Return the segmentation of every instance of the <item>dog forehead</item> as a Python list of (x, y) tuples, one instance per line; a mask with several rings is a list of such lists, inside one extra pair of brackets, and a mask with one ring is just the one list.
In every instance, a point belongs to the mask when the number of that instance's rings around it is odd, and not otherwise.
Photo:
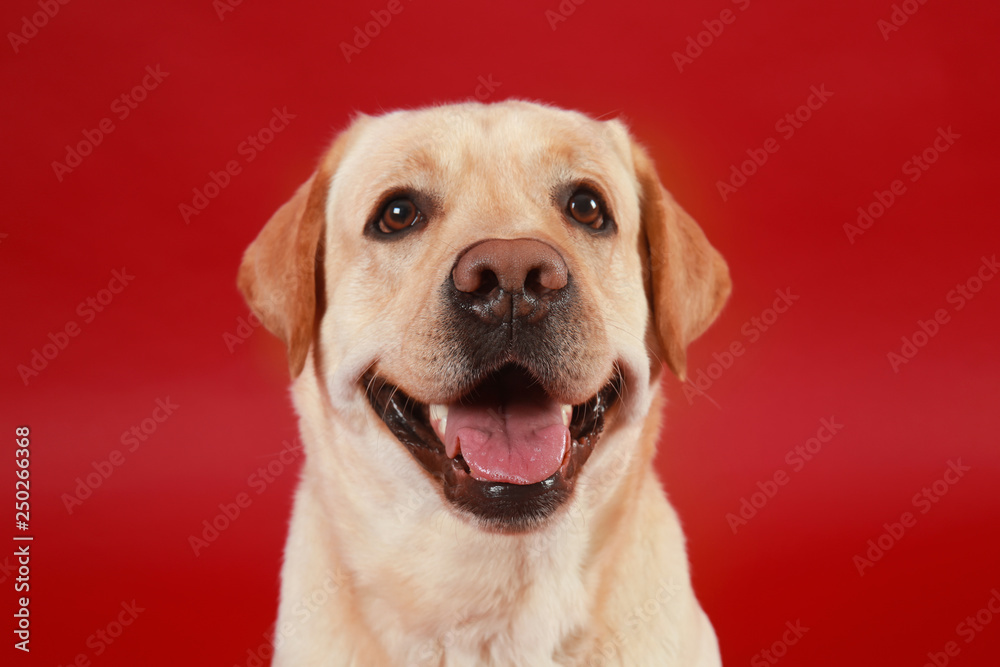
[(484, 191), (509, 195), (545, 197), (556, 182), (586, 178), (602, 183), (630, 176), (631, 157), (624, 131), (619, 123), (596, 121), (580, 113), (527, 102), (515, 101), (491, 104), (467, 103), (390, 113), (358, 120), (364, 124), (348, 152), (344, 155), (331, 185), (330, 197), (355, 210), (370, 206), (390, 190), (412, 188), (455, 197)]
[(606, 134), (604, 124), (580, 113), (532, 103), (514, 101), (494, 104), (466, 103), (391, 113), (377, 118), (371, 126), (371, 137), (379, 141), (386, 150), (402, 153), (409, 157), (436, 159), (440, 161), (476, 159), (485, 152), (495, 159), (505, 161), (543, 152), (554, 158), (606, 157), (614, 149)]

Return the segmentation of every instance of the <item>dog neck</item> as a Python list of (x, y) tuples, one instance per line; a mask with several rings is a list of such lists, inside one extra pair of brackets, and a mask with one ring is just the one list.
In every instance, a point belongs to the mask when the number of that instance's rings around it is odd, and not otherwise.
[[(336, 412), (313, 377), (311, 382), (297, 381), (294, 393), (299, 412), (312, 418), (302, 420), (306, 460), (287, 546), (276, 640), (300, 635), (279, 652), (291, 664), (306, 657), (292, 654), (298, 646), (319, 650), (362, 652), (371, 659), (361, 664), (553, 664), (553, 657), (581, 652), (603, 621), (592, 617), (598, 601), (622, 574), (610, 554), (620, 555), (640, 540), (635, 528), (637, 498), (656, 484), (651, 472), (652, 447), (626, 446), (638, 439), (653, 443), (657, 424), (620, 426), (605, 435), (569, 501), (539, 529), (516, 535), (491, 533), (458, 514), (444, 498), (440, 488), (390, 435), (372, 429), (370, 415)], [(309, 610), (321, 598), (330, 598), (313, 614)], [(330, 642), (348, 642), (335, 648)], [(308, 433), (309, 425), (321, 427)]]

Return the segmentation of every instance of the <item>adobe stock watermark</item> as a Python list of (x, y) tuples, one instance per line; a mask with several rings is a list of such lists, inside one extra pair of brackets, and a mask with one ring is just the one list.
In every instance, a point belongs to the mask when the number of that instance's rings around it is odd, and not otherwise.
[[(708, 19), (701, 21), (706, 30), (699, 31), (696, 35), (687, 37), (684, 52), (674, 51), (672, 55), (673, 60), (679, 72), (683, 74), (684, 66), (692, 64), (699, 57), (715, 42), (716, 38), (721, 36), (727, 25), (731, 25), (735, 22), (738, 15), (732, 9), (726, 8), (720, 12), (718, 19)], [(750, 5), (750, 0), (731, 0), (741, 12), (746, 10)]]
[(167, 397), (155, 399), (153, 410), (149, 415), (123, 432), (120, 437), (120, 442), (126, 448), (124, 452), (118, 449), (112, 450), (105, 459), (91, 461), (92, 472), (76, 477), (72, 493), (65, 492), (60, 496), (64, 506), (70, 515), (88, 499), (126, 462), (126, 455), (136, 452), (180, 406)]
[(569, 17), (575, 13), (576, 9), (587, 0), (561, 0), (555, 10), (549, 9), (544, 12), (544, 16), (553, 32), (559, 27), (559, 24), (565, 22)]
[[(898, 351), (887, 352), (887, 360), (894, 373), (898, 374), (901, 367), (915, 358), (919, 351), (928, 345), (931, 339), (939, 333), (941, 327), (951, 321), (951, 314), (946, 307), (937, 308), (929, 320), (918, 319), (913, 334), (901, 336), (901, 345)], [(990, 258), (982, 256), (979, 266), (972, 276), (959, 283), (945, 295), (945, 301), (954, 306), (954, 312), (961, 311), (983, 288), (985, 284), (994, 278), (1000, 270), (1000, 266), (994, 253)]]
[[(85, 644), (90, 651), (82, 651), (66, 664), (65, 667), (90, 667), (93, 659), (101, 656), (124, 634), (125, 630), (133, 625), (140, 614), (146, 609), (138, 606), (134, 599), (129, 602), (121, 601), (119, 609), (110, 621), (87, 637)], [(60, 662), (58, 667), (64, 667), (63, 663)]]
[[(769, 157), (777, 152), (781, 146), (775, 137), (768, 137), (759, 148), (750, 148), (745, 151), (749, 158), (740, 163), (738, 167), (735, 163), (731, 165), (730, 176), (726, 181), (718, 180), (716, 186), (722, 200), (726, 202), (730, 196), (738, 191), (768, 161)], [(825, 84), (810, 86), (810, 94), (802, 105), (779, 118), (774, 124), (775, 131), (786, 141), (791, 139), (813, 116), (814, 112), (820, 110), (834, 94), (826, 89)]]
[(493, 74), (488, 74), (485, 78), (480, 75), (477, 79), (477, 84), (474, 93), (475, 97), (480, 101), (485, 101), (490, 98), (493, 94), (503, 83), (493, 79)]
[(881, 18), (877, 20), (876, 25), (880, 32), (884, 41), (888, 41), (890, 35), (894, 32), (898, 32), (901, 27), (907, 23), (911, 16), (915, 15), (922, 5), (926, 4), (927, 0), (903, 0), (902, 4), (892, 4), (892, 10), (887, 21)]
[[(844, 223), (843, 228), (849, 242), (853, 245), (857, 237), (862, 235), (873, 226), (875, 221), (881, 218), (895, 202), (901, 196), (907, 192), (907, 187), (902, 179), (895, 179), (890, 184), (888, 190), (882, 191), (877, 190), (873, 191), (874, 200), (864, 206), (858, 206), (856, 224)], [(908, 176), (911, 183), (916, 182), (939, 159), (940, 155), (948, 150), (961, 135), (953, 132), (952, 127), (948, 126), (947, 130), (941, 126), (937, 130), (937, 135), (929, 146), (903, 163), (901, 169), (904, 176)]]
[(390, 25), (394, 17), (400, 14), (405, 8), (401, 0), (389, 0), (383, 9), (370, 10), (371, 19), (362, 25), (355, 25), (351, 42), (341, 41), (339, 47), (347, 63), (349, 63), (366, 48)]
[(683, 386), (683, 392), (689, 403), (693, 404), (695, 397), (701, 396), (716, 404), (707, 393), (718, 379), (735, 364), (736, 360), (745, 353), (748, 346), (758, 341), (778, 320), (780, 315), (786, 313), (801, 296), (792, 293), (790, 288), (775, 290), (776, 297), (771, 306), (766, 308), (757, 316), (752, 317), (743, 323), (740, 330), (745, 339), (732, 341), (721, 353), (717, 352), (713, 353), (713, 361), (704, 368), (700, 368), (693, 372)]
[(407, 489), (405, 498), (395, 503), (392, 510), (400, 524), (406, 524), (414, 513), (420, 510), (429, 504), (433, 503), (436, 507), (440, 506), (440, 494), (433, 488), (431, 484), (423, 484), (415, 487), (411, 487)]
[(406, 667), (429, 667), (444, 664), (445, 652), (452, 648), (458, 639), (458, 630), (469, 623), (473, 617), (469, 611), (461, 611), (450, 617), (447, 623), (447, 629), (438, 636), (430, 638), (414, 649), (416, 663), (407, 660)]
[(794, 474), (800, 472), (822, 449), (824, 444), (829, 443), (844, 427), (835, 416), (820, 419), (820, 424), (814, 436), (807, 439), (802, 445), (798, 445), (786, 452), (784, 460), (791, 468), (790, 473), (783, 468), (779, 468), (765, 480), (756, 482), (757, 491), (740, 498), (739, 508), (734, 512), (726, 513), (725, 518), (734, 535), (763, 509), (777, 494), (781, 487), (786, 486)]
[(7, 36), (15, 54), (19, 53), (22, 46), (28, 43), (28, 41), (38, 35), (39, 30), (45, 27), (59, 12), (62, 6), (68, 4), (70, 0), (38, 0), (37, 5), (40, 9), (29, 16), (26, 15), (22, 17), (18, 32), (8, 32)]
[(220, 22), (225, 20), (227, 14), (234, 12), (236, 8), (242, 4), (243, 0), (213, 0), (212, 5)]
[(751, 658), (751, 667), (766, 667), (776, 664), (787, 654), (790, 647), (796, 645), (810, 628), (802, 626), (800, 618), (793, 623), (789, 620), (785, 624), (785, 630), (780, 639), (776, 640), (767, 648), (760, 651)]
[[(56, 160), (51, 163), (57, 181), (62, 182), (65, 176), (71, 173), (82, 164), (84, 158), (88, 157), (116, 127), (111, 117), (103, 117), (93, 129), (82, 129), (82, 139), (71, 145), (67, 144), (63, 162)], [(162, 71), (158, 63), (155, 67), (149, 65), (145, 69), (146, 74), (139, 83), (112, 100), (109, 111), (120, 121), (124, 121), (153, 90), (157, 89), (170, 73)]]
[[(989, 597), (983, 607), (958, 623), (955, 629), (955, 633), (964, 640), (965, 645), (970, 643), (991, 624), (996, 617), (1000, 617), (1000, 590), (992, 587)], [(945, 643), (941, 651), (931, 651), (926, 654), (928, 659), (922, 667), (944, 667), (950, 664), (953, 658), (960, 654), (961, 648), (957, 641), (952, 640)]]
[(236, 326), (233, 332), (225, 331), (222, 335), (222, 339), (228, 351), (232, 354), (238, 346), (245, 342), (262, 324), (261, 320), (252, 312), (248, 312), (247, 316), (238, 316), (236, 319)]
[[(683, 589), (673, 577), (664, 580), (660, 580), (654, 593), (648, 598), (628, 611), (623, 620), (624, 630), (619, 630), (615, 634), (599, 644), (598, 653), (590, 657), (586, 664), (587, 667), (603, 667), (622, 664), (615, 659), (620, 659), (621, 648), (630, 641), (630, 635), (643, 626), (649, 623), (665, 611), (678, 599), (678, 595)], [(677, 647), (669, 642), (660, 648), (666, 649), (664, 658), (673, 660), (677, 658)]]
[(337, 591), (344, 585), (346, 578), (340, 570), (327, 569), (323, 574), (324, 579), (301, 596), (291, 607), (291, 614), (279, 625), (277, 621), (263, 633), (263, 642), (256, 647), (246, 649), (246, 660), (241, 664), (233, 667), (267, 667), (277, 648), (287, 640), (295, 635), (301, 627), (318, 611), (327, 605)]
[(6, 555), (0, 565), (0, 584), (4, 583), (14, 575), (18, 573), (18, 564), (16, 561), (12, 561), (10, 555)]
[[(883, 523), (884, 532), (866, 542), (866, 551), (854, 556), (852, 561), (860, 577), (864, 576), (866, 570), (882, 559), (884, 555), (896, 545), (907, 532), (915, 526), (918, 517), (909, 510), (901, 514), (897, 522), (891, 523)], [(963, 465), (960, 458), (955, 461), (949, 460), (941, 478), (924, 487), (912, 497), (911, 504), (922, 514), (926, 514), (947, 494), (951, 487), (959, 482), (972, 467)]]
[(218, 503), (218, 513), (202, 521), (200, 532), (189, 534), (188, 542), (195, 556), (199, 556), (239, 519), (252, 504), (255, 496), (260, 496), (287, 470), (293, 466), (303, 453), (301, 443), (295, 443), (284, 440), (281, 449), (277, 454), (266, 466), (262, 466), (248, 476), (246, 484), (249, 490), (238, 492), (231, 502)]
[[(42, 371), (66, 349), (72, 339), (80, 335), (83, 329), (81, 324), (74, 319), (70, 319), (57, 332), (49, 332), (47, 336), (48, 341), (32, 349), (27, 363), (18, 364), (16, 369), (24, 385), (28, 386), (31, 380), (39, 376)], [(106, 287), (97, 291), (93, 296), (89, 296), (78, 304), (76, 312), (82, 319), (84, 325), (92, 323), (131, 282), (134, 278), (124, 266), (121, 270), (113, 270)]]
[(220, 171), (210, 170), (203, 186), (192, 188), (193, 196), (190, 203), (180, 203), (177, 208), (185, 224), (190, 224), (191, 219), (199, 214), (231, 184), (233, 178), (242, 173), (244, 166), (254, 161), (260, 153), (264, 151), (297, 115), (289, 113), (286, 106), (281, 109), (274, 107), (270, 118), (258, 131), (246, 137), (236, 148), (236, 154), (242, 158), (242, 162), (237, 158), (228, 160)]

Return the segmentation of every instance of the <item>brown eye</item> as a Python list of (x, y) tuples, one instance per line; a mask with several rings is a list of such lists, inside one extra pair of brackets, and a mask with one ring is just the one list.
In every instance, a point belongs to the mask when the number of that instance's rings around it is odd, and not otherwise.
[(387, 204), (378, 222), (379, 231), (389, 234), (401, 231), (410, 227), (415, 224), (419, 216), (419, 212), (415, 204), (409, 198), (400, 198), (392, 201)]
[(573, 220), (581, 224), (597, 229), (601, 229), (604, 225), (604, 213), (600, 203), (596, 197), (591, 193), (587, 191), (578, 191), (569, 199), (568, 206), (568, 211)]

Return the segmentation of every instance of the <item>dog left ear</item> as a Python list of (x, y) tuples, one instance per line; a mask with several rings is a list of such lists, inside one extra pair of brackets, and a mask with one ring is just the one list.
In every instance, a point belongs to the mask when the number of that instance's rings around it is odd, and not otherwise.
[(728, 267), (722, 256), (709, 242), (704, 233), (690, 215), (686, 213), (661, 184), (652, 161), (644, 149), (633, 141), (632, 153), (641, 199), (641, 223), (648, 250), (648, 264), (650, 272), (650, 297), (657, 338), (668, 366), (683, 381), (686, 377), (686, 348), (716, 319), (732, 290)]

